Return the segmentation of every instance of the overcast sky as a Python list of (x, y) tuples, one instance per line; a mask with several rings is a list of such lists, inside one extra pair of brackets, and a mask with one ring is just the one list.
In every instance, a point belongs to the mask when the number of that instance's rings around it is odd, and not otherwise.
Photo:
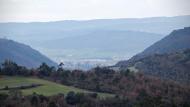
[(190, 0), (0, 0), (0, 22), (7, 22), (14, 21), (14, 22), (18, 21), (22, 22), (35, 21), (44, 21), (67, 20), (77, 20), (96, 19), (127, 18), (139, 18), (144, 17), (165, 16), (169, 16), (186, 15), (190, 14)]

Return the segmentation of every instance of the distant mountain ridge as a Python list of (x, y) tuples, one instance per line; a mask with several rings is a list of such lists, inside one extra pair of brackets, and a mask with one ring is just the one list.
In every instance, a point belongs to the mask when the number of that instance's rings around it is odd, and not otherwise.
[[(86, 20), (82, 21), (70, 20), (57, 21), (47, 22), (35, 22), (25, 23), (17, 22), (19, 23), (14, 22), (6, 23), (0, 23), (0, 33), (8, 33), (8, 32), (16, 34), (20, 33), (20, 35), (27, 33), (28, 35), (32, 33), (36, 34), (40, 33), (47, 34), (53, 32), (54, 34), (57, 32), (57, 34), (61, 34), (61, 33), (75, 30), (75, 31), (83, 29), (90, 30), (98, 29), (113, 30), (126, 30), (139, 31), (152, 33), (161, 34), (167, 34), (171, 32), (172, 30), (190, 26), (190, 21), (189, 23), (190, 15), (186, 15), (187, 16), (162, 17), (140, 18), (131, 18), (111, 19), (104, 19)], [(38, 31), (38, 33), (33, 32), (28, 32), (30, 31)], [(21, 33), (20, 30), (24, 30)], [(29, 31), (27, 32), (29, 33), (25, 32), (25, 31)]]
[[(158, 40), (160, 40), (163, 36), (158, 34), (142, 32), (131, 31), (127, 31), (109, 30), (98, 30), (89, 34), (78, 36), (72, 37), (68, 37), (61, 39), (54, 40), (50, 40), (41, 44), (43, 46), (47, 48), (67, 49), (74, 49), (78, 50), (85, 49), (94, 49), (98, 51), (107, 51), (107, 52), (111, 51), (115, 51), (115, 53), (119, 52), (118, 53), (126, 51), (127, 52), (131, 51), (132, 52), (139, 52), (139, 50), (143, 49), (151, 44), (152, 44)], [(138, 45), (138, 44), (142, 44), (143, 45)], [(132, 50), (129, 49), (134, 49)]]
[(33, 49), (29, 46), (16, 42), (11, 40), (3, 39), (0, 38), (0, 63), (4, 62), (6, 60), (11, 60), (17, 63), (17, 64), (31, 68), (33, 67), (37, 67), (43, 62), (44, 62), (51, 66), (55, 66), (57, 65), (56, 63), (52, 61), (48, 58), (37, 51)]

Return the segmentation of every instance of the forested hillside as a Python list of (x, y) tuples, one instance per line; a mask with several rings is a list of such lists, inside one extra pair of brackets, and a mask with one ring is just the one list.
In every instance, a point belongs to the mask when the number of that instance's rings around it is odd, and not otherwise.
[(33, 49), (29, 46), (22, 44), (11, 40), (5, 39), (1, 39), (0, 37), (0, 63), (4, 62), (6, 60), (10, 60), (14, 61), (20, 65), (21, 65), (31, 68), (31, 67), (35, 67), (39, 66), (42, 62), (46, 62), (47, 64), (52, 66), (56, 66), (57, 64), (45, 56), (43, 55), (39, 52)]
[(190, 49), (190, 27), (184, 27), (186, 28), (182, 29), (175, 30), (169, 34), (169, 35), (162, 39), (150, 46), (142, 52), (134, 56), (130, 59), (127, 61), (121, 61), (115, 65), (120, 66), (127, 66), (127, 63), (137, 60), (146, 56), (157, 54), (160, 54), (169, 53), (183, 51), (183, 50)]
[[(186, 50), (184, 51), (177, 52), (166, 54), (156, 54), (145, 57), (135, 61), (129, 62), (127, 66), (130, 68), (130, 67), (134, 67), (140, 71), (145, 72), (143, 73), (148, 74), (160, 77), (160, 78), (176, 80), (176, 81), (189, 84), (190, 82), (190, 71), (189, 73), (190, 65), (190, 50)], [(125, 66), (120, 67), (124, 69), (125, 69)]]
[(143, 51), (142, 53), (136, 55), (130, 59), (126, 61), (122, 61), (116, 64), (116, 66), (121, 67), (121, 69), (126, 69), (132, 67), (133, 67), (147, 74), (149, 74), (161, 77), (161, 78), (170, 79), (182, 82), (189, 83), (190, 79), (189, 68), (190, 70), (190, 57), (189, 59), (190, 50), (189, 52), (190, 46), (190, 27), (186, 27), (186, 28), (173, 31), (173, 32), (166, 37), (159, 41)]

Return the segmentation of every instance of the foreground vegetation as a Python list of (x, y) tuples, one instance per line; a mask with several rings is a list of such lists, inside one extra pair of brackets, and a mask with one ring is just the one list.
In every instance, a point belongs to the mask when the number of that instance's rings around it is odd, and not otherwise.
[[(22, 97), (17, 98), (17, 104), (13, 103), (14, 107), (19, 107), (24, 106), (23, 104), (27, 103), (27, 107), (41, 107), (43, 104), (43, 107), (74, 107), (72, 106), (79, 107), (189, 107), (190, 105), (189, 98), (190, 100), (190, 87), (170, 80), (162, 80), (158, 78), (150, 76), (145, 75), (141, 73), (135, 72), (129, 70), (119, 71), (114, 71), (107, 68), (102, 68), (98, 67), (86, 72), (78, 70), (74, 70), (72, 71), (63, 69), (60, 64), (59, 68), (55, 69), (54, 67), (50, 67), (44, 63), (40, 67), (36, 69), (27, 69), (24, 67), (19, 66), (15, 63), (10, 61), (6, 61), (2, 64), (1, 71), (1, 75), (6, 75), (13, 76), (17, 75), (21, 76), (36, 77), (55, 82), (59, 84), (63, 84), (69, 86), (76, 87), (93, 91), (100, 92), (104, 92), (116, 95), (113, 97), (107, 97), (102, 99), (98, 98), (96, 94), (86, 94), (79, 92), (69, 92), (66, 94), (57, 95), (46, 97), (42, 95), (35, 94), (27, 96), (25, 96), (24, 103), (19, 103), (19, 101), (22, 101)], [(3, 106), (9, 105), (13, 101), (15, 93), (21, 96), (19, 91), (10, 92), (4, 95), (2, 94), (0, 99)], [(33, 104), (33, 97), (35, 97), (35, 104)], [(47, 100), (43, 100), (44, 97)]]

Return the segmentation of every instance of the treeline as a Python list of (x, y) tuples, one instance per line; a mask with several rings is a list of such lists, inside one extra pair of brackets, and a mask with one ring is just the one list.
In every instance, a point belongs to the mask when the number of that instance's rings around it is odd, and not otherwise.
[(11, 90), (7, 93), (1, 93), (0, 96), (0, 107), (189, 107), (189, 103), (187, 102), (180, 105), (175, 105), (174, 101), (173, 103), (166, 102), (168, 101), (163, 102), (159, 100), (161, 98), (157, 97), (153, 97), (148, 95), (143, 92), (142, 91), (138, 97), (138, 101), (132, 102), (134, 101), (131, 101), (126, 97), (117, 96), (113, 97), (109, 97), (101, 99), (97, 97), (97, 94), (93, 93), (77, 93), (70, 91), (67, 95), (61, 94), (51, 96), (47, 96), (41, 95), (35, 93), (31, 94), (33, 95), (23, 96), (21, 91), (17, 90)]
[[(24, 67), (19, 66), (15, 63), (10, 61), (6, 61), (1, 65), (0, 75), (8, 75), (33, 76), (42, 78), (62, 84), (90, 90), (98, 92), (103, 92), (115, 94), (115, 97), (103, 99), (96, 98), (89, 98), (85, 94), (85, 99), (87, 100), (91, 99), (91, 101), (83, 101), (86, 102), (92, 102), (92, 106), (88, 105), (88, 107), (128, 107), (132, 106), (139, 107), (170, 107), (168, 106), (177, 107), (190, 107), (190, 101), (189, 103), (190, 95), (190, 87), (169, 80), (167, 81), (159, 80), (161, 79), (155, 77), (147, 76), (141, 73), (136, 73), (130, 70), (116, 71), (109, 69), (105, 67), (101, 68), (102, 67), (97, 67), (93, 69), (88, 71), (74, 70), (66, 70), (61, 67), (55, 68), (56, 67), (51, 67), (44, 63), (36, 69), (28, 69)], [(78, 105), (77, 107), (86, 107), (81, 105), (83, 103), (79, 102), (73, 105)], [(53, 98), (51, 97), (46, 97), (49, 99)]]

